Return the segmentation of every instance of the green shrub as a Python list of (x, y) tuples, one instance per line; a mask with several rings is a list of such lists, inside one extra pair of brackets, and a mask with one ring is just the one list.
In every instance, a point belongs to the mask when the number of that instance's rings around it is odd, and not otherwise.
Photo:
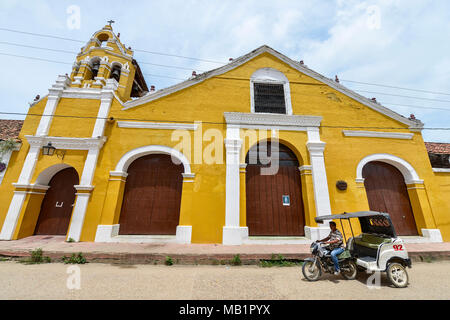
[(40, 248), (37, 249), (31, 252), (31, 262), (34, 263), (40, 263), (44, 262), (43, 255), (43, 250)]
[(242, 265), (242, 260), (241, 262), (240, 255), (238, 254), (236, 255), (235, 255), (233, 259), (231, 261), (231, 265), (235, 266), (239, 266)]
[(33, 250), (32, 249), (30, 258), (27, 258), (19, 260), (20, 263), (29, 264), (36, 264), (51, 263), (51, 259), (48, 257), (44, 257), (43, 254), (43, 250), (40, 248), (37, 249)]
[(87, 262), (82, 253), (81, 252), (76, 254), (75, 253), (70, 257), (63, 256), (62, 261), (65, 264), (86, 264)]
[(172, 266), (174, 264), (173, 260), (170, 256), (166, 256), (165, 265), (170, 266)]

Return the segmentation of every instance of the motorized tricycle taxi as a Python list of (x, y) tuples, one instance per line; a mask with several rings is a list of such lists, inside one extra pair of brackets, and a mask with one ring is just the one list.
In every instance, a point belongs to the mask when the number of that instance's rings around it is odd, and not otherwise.
[[(346, 279), (351, 280), (356, 278), (358, 269), (366, 271), (370, 273), (377, 272), (386, 272), (388, 279), (395, 287), (403, 288), (408, 285), (409, 279), (407, 268), (411, 268), (411, 262), (404, 244), (402, 240), (397, 236), (389, 214), (385, 213), (370, 211), (365, 211), (361, 212), (347, 213), (339, 215), (323, 216), (315, 218), (316, 222), (321, 224), (328, 220), (340, 220), (342, 231), (346, 244), (345, 251), (338, 257), (342, 276)], [(302, 269), (304, 277), (310, 281), (317, 281), (321, 276), (323, 272), (334, 273), (334, 268), (330, 253), (327, 247), (317, 242), (311, 243), (311, 252), (314, 256), (305, 260)], [(351, 219), (356, 218), (360, 221), (361, 234), (357, 236), (354, 235)], [(351, 230), (352, 237), (346, 240), (343, 220), (347, 220), (349, 226)]]

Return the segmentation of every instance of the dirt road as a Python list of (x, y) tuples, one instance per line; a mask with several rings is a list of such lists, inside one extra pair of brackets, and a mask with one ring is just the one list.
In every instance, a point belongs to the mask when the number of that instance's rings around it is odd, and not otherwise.
[[(381, 289), (369, 289), (366, 284), (369, 275), (361, 273), (355, 281), (347, 281), (340, 277), (326, 275), (320, 281), (313, 283), (305, 281), (299, 267), (278, 268), (263, 268), (255, 266), (241, 267), (213, 266), (153, 266), (147, 265), (127, 266), (100, 264), (89, 264), (80, 266), (80, 278), (77, 269), (68, 269), (69, 265), (59, 264), (33, 265), (23, 265), (16, 262), (0, 262), (0, 299), (152, 299), (220, 299), (293, 299), (297, 300), (312, 299), (450, 299), (450, 261), (416, 264), (409, 270), (410, 286), (405, 289), (390, 288), (384, 273), (381, 277)], [(81, 290), (67, 288), (68, 279), (70, 288), (76, 288), (79, 283)]]

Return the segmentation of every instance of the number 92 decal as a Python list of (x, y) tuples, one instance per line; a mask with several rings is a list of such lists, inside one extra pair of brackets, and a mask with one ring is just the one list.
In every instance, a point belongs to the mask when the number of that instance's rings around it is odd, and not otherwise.
[(395, 251), (404, 251), (403, 246), (404, 245), (394, 245), (393, 247)]

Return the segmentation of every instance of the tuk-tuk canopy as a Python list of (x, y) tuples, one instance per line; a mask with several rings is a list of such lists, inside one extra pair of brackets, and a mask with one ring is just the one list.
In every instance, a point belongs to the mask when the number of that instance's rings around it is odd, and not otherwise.
[(315, 220), (318, 223), (324, 223), (324, 221), (331, 220), (340, 219), (361, 218), (375, 217), (377, 216), (386, 217), (390, 218), (389, 214), (373, 211), (361, 211), (359, 212), (349, 213), (345, 213), (338, 215), (333, 215), (316, 217)]
[(388, 213), (384, 213), (372, 211), (360, 211), (362, 212), (347, 213), (336, 215), (324, 216), (316, 217), (315, 220), (318, 223), (323, 223), (328, 220), (358, 218), (360, 222), (361, 228), (362, 233), (370, 233), (381, 234), (392, 237), (396, 237), (396, 235), (392, 222)]

